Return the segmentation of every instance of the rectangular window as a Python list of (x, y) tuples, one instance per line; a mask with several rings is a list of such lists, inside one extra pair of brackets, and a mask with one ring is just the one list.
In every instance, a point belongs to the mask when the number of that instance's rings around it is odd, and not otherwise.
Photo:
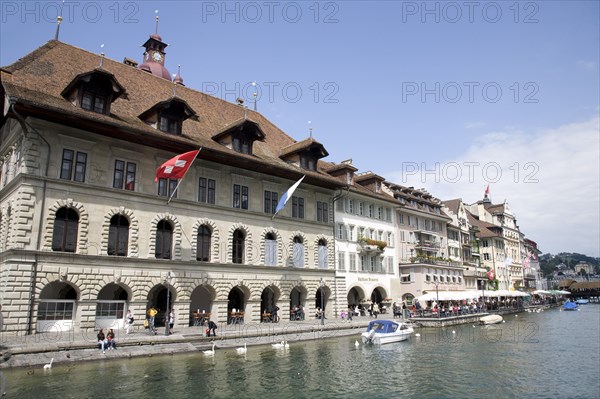
[(357, 254), (355, 253), (351, 253), (350, 256), (350, 271), (356, 271), (356, 260)]
[(125, 302), (107, 301), (99, 301), (96, 306), (96, 318), (102, 319), (122, 319), (124, 315)]
[(368, 207), (368, 216), (369, 218), (373, 218), (374, 216), (374, 208), (373, 204), (369, 204)]
[(75, 168), (74, 181), (83, 182), (85, 181), (86, 166), (87, 158), (87, 153), (77, 152)]
[(348, 204), (348, 213), (353, 214), (354, 212), (354, 201), (353, 199), (349, 199)]
[(383, 220), (383, 208), (381, 207), (377, 207), (377, 219), (382, 220)]
[(348, 229), (348, 240), (351, 241), (356, 241), (355, 238), (355, 233), (354, 235), (355, 230), (355, 226), (354, 225), (350, 225)]
[(293, 218), (297, 218), (304, 219), (304, 198), (300, 197), (297, 197), (293, 196), (292, 199), (292, 216)]
[(177, 194), (175, 191), (178, 182), (177, 179), (160, 178), (158, 182), (158, 196), (166, 196), (170, 197), (177, 198)]
[(198, 201), (202, 203), (215, 204), (216, 190), (216, 181), (213, 179), (209, 179), (204, 177), (200, 177), (199, 182)]
[(135, 186), (136, 164), (119, 160), (115, 160), (115, 164), (113, 180), (113, 188), (129, 190), (134, 192)]
[(76, 153), (72, 150), (64, 149), (63, 154), (60, 177), (61, 179), (78, 181), (79, 182), (84, 182), (85, 178), (87, 158), (87, 154), (82, 152), (76, 152)]
[(208, 179), (205, 177), (201, 177), (198, 181), (198, 201), (207, 204), (215, 204), (215, 188), (217, 184), (213, 179)]
[(275, 214), (276, 209), (278, 202), (278, 193), (265, 190), (264, 193), (264, 212), (266, 213)]
[(338, 270), (346, 271), (345, 270), (345, 253), (343, 252), (338, 252)]
[(359, 206), (358, 213), (360, 216), (364, 216), (364, 204), (363, 202), (359, 202)]
[(401, 212), (399, 215), (399, 222), (400, 224), (404, 224), (404, 216)]
[(64, 149), (63, 151), (62, 164), (60, 178), (67, 180), (71, 180), (73, 164), (74, 156), (74, 151), (72, 150)]
[(327, 222), (329, 221), (328, 212), (328, 204), (327, 202), (317, 201), (317, 221), (320, 222)]
[(490, 259), (490, 254), (486, 253), (482, 254), (484, 255), (484, 260), (489, 261)]
[(233, 191), (233, 208), (248, 209), (248, 202), (249, 190), (247, 186), (237, 185), (239, 184), (234, 184)]
[(54, 301), (50, 300), (48, 301), (40, 301), (38, 308), (37, 319), (40, 320), (72, 320), (74, 311), (74, 301)]

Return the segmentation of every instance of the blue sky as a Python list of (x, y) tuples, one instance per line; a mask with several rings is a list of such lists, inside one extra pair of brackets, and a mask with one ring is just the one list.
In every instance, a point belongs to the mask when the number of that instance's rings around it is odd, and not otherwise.
[[(160, 17), (159, 33), (169, 45), (165, 65), (174, 74), (181, 63), (185, 85), (233, 101), (239, 96), (246, 97), (252, 107), (252, 81), (261, 89), (257, 109), (297, 140), (307, 137), (311, 125), (314, 135), (330, 152), (328, 160), (337, 162), (350, 158), (360, 171), (371, 170), (396, 183), (425, 188), (440, 199), (461, 198), (469, 204), (481, 198), (488, 183), (494, 203), (507, 200), (525, 234), (538, 243), (544, 252), (574, 251), (600, 256), (600, 136), (599, 125), (600, 1), (449, 2), (375, 1), (223, 2), (219, 1), (117, 2), (66, 1), (59, 40), (120, 61), (125, 57), (142, 60), (141, 45), (154, 30), (155, 10)], [(56, 13), (62, 2), (2, 1), (0, 17), (0, 65), (8, 65), (54, 36)]]

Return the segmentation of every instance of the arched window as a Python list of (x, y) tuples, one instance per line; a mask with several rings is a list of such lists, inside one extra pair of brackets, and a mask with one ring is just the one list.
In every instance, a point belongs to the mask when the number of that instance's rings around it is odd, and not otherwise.
[(114, 215), (110, 220), (108, 246), (108, 255), (127, 256), (128, 249), (129, 221), (124, 215)]
[(327, 269), (328, 265), (327, 264), (327, 244), (325, 240), (321, 239), (318, 243), (318, 260), (319, 268), (326, 269)]
[(156, 240), (155, 257), (158, 259), (171, 259), (172, 233), (172, 227), (170, 223), (165, 220), (161, 220), (157, 225), (156, 236)]
[(242, 231), (238, 229), (233, 233), (232, 252), (232, 262), (240, 264), (244, 262), (244, 252), (245, 236)]
[(268, 233), (265, 237), (265, 242), (264, 246), (265, 254), (265, 258), (264, 260), (265, 266), (277, 266), (277, 243), (275, 235), (272, 233)]
[(294, 236), (293, 253), (293, 266), (296, 267), (303, 267), (304, 263), (304, 246), (302, 238), (300, 236), (296, 236), (295, 238)]
[(53, 251), (74, 252), (76, 251), (77, 238), (79, 217), (75, 209), (63, 207), (56, 212), (53, 234), (52, 247)]
[(197, 261), (209, 262), (210, 260), (211, 233), (211, 231), (208, 226), (203, 225), (198, 228), (197, 245)]

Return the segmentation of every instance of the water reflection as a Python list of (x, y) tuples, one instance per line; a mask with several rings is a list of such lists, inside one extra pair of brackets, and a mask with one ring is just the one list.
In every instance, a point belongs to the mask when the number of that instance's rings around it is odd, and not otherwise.
[[(47, 374), (39, 367), (30, 376), (27, 369), (4, 370), (0, 377), (9, 398), (117, 398), (145, 397), (212, 398), (247, 397), (276, 398), (309, 398), (316, 397), (339, 398), (455, 398), (474, 397), (483, 398), (558, 397), (581, 398), (600, 397), (597, 376), (600, 365), (600, 305), (589, 305), (579, 312), (560, 312), (556, 310), (540, 313), (522, 314), (517, 318), (508, 318), (505, 324), (488, 327), (465, 325), (442, 330), (419, 329), (420, 337), (413, 337), (408, 341), (376, 347), (354, 346), (357, 336), (311, 342), (290, 342), (289, 350), (275, 349), (270, 346), (249, 346), (246, 355), (238, 355), (234, 349), (216, 349), (214, 356), (206, 356), (199, 352), (190, 354), (64, 365), (55, 364)], [(576, 371), (577, 383), (573, 384), (572, 373), (564, 370)]]

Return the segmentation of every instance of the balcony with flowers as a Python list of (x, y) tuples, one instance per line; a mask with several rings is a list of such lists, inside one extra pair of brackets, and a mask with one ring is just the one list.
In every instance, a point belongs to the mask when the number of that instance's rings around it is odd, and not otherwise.
[(371, 253), (382, 253), (387, 246), (387, 242), (383, 241), (377, 240), (361, 237), (358, 241), (359, 247), (359, 252), (364, 253), (362, 252)]

